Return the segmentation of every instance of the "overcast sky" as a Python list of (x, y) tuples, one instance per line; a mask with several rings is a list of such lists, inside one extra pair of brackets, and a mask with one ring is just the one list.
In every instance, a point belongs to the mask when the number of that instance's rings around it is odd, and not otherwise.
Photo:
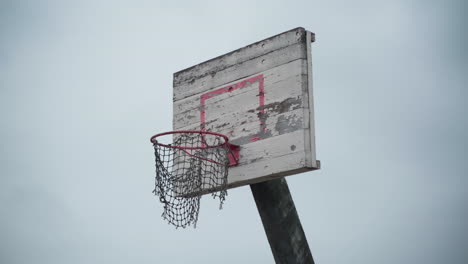
[(322, 170), (288, 177), (288, 182), (314, 258), (318, 264), (355, 263), (363, 264), (418, 263), (433, 264), (438, 263), (465, 264), (468, 260), (468, 139), (467, 94), (468, 70), (467, 1), (218, 1), (10, 1), (0, 0), (0, 111), (2, 124), (0, 150), (0, 263), (173, 263), (274, 263), (250, 189), (246, 187), (230, 190), (223, 210), (219, 211), (215, 200), (204, 196), (197, 227), (177, 230), (160, 218), (162, 206), (152, 193), (154, 182), (154, 157), (149, 137), (155, 133), (172, 129), (172, 73), (257, 41), (299, 26), (316, 33), (313, 54), (316, 121), (317, 156), (322, 162)]

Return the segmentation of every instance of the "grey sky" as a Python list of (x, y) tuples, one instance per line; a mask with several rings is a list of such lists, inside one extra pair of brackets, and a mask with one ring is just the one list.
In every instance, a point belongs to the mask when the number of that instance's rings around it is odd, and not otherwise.
[(466, 263), (468, 259), (468, 196), (467, 191), (468, 123), (466, 103), (467, 94), (468, 46), (466, 11), (468, 7), (465, 1), (196, 1), (189, 3), (178, 1), (0, 1), (0, 107), (1, 111), (0, 263), (272, 263), (273, 259), (249, 187), (230, 190), (223, 210), (219, 211), (215, 200), (204, 196), (197, 229), (176, 230), (161, 219), (162, 207), (152, 193), (154, 175), (153, 150), (148, 137), (157, 132), (172, 130), (172, 73), (251, 43), (299, 26), (316, 33), (313, 51), (317, 152), (323, 166), (321, 171), (288, 177), (288, 182), (316, 263)]

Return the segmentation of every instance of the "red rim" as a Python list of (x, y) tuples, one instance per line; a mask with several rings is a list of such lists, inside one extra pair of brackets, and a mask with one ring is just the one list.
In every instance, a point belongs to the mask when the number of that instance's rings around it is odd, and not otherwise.
[[(171, 131), (157, 134), (151, 137), (150, 140), (153, 144), (165, 147), (181, 149), (201, 149), (214, 148), (222, 146), (227, 144), (229, 139), (226, 135), (214, 132), (197, 130), (183, 130), (179, 131)], [(223, 143), (212, 146), (207, 146), (205, 145), (197, 147), (186, 147), (170, 145), (163, 144), (159, 142), (155, 139), (161, 136), (169, 135), (171, 134), (198, 134), (207, 135), (205, 134), (212, 135), (221, 137), (225, 140)]]

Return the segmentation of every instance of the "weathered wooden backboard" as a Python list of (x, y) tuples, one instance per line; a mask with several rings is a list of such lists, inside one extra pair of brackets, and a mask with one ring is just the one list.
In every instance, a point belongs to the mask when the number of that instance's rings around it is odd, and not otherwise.
[(221, 133), (228, 136), (231, 143), (241, 146), (239, 165), (229, 168), (228, 184), (230, 188), (312, 170), (319, 168), (319, 163), (316, 159), (313, 102), (311, 50), (311, 44), (314, 40), (314, 34), (302, 28), (296, 28), (178, 72), (174, 74), (173, 89), (174, 112), (173, 130), (204, 130)]

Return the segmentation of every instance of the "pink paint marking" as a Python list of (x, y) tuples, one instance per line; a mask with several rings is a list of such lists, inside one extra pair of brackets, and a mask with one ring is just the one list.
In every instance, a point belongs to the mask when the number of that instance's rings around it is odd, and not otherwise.
[[(206, 112), (205, 108), (206, 104), (206, 100), (214, 97), (220, 94), (227, 92), (231, 92), (235, 90), (240, 89), (244, 87), (257, 81), (259, 82), (259, 112), (261, 116), (266, 112), (263, 108), (264, 104), (264, 78), (263, 74), (261, 74), (245, 80), (244, 80), (228, 86), (223, 87), (213, 91), (211, 91), (201, 95), (200, 100), (200, 126), (202, 131), (206, 131), (205, 123), (206, 121)], [(260, 122), (260, 126), (263, 127), (265, 122), (259, 117)], [(251, 140), (254, 141), (261, 139), (260, 137), (252, 137)], [(264, 127), (263, 132), (266, 132), (266, 127)]]
[(251, 136), (250, 141), (253, 142), (260, 140), (262, 138), (255, 136), (257, 137), (252, 137)]

